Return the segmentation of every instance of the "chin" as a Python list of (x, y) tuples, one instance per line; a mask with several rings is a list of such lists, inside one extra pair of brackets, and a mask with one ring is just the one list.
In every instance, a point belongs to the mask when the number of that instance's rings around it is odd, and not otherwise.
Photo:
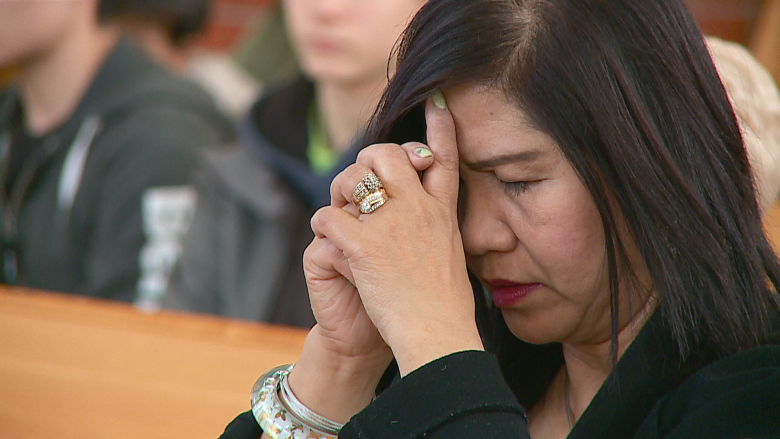
[(559, 342), (566, 337), (564, 328), (559, 325), (552, 325), (548, 322), (538, 321), (533, 321), (543, 319), (531, 319), (527, 316), (505, 311), (501, 311), (509, 329), (515, 337), (527, 343), (539, 345)]
[(364, 82), (371, 77), (365, 71), (355, 68), (351, 68), (348, 62), (339, 63), (332, 60), (318, 62), (309, 62), (304, 65), (304, 69), (308, 77), (312, 79), (315, 83), (346, 84), (359, 84)]

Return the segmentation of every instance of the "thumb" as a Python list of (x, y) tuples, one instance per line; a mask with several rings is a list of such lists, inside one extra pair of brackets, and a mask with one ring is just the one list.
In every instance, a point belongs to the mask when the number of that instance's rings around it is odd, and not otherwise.
[(435, 198), (454, 210), (457, 206), (459, 170), (459, 164), (454, 120), (447, 106), (443, 94), (438, 90), (425, 104), (425, 113), (427, 129), (427, 143), (433, 154), (434, 162), (424, 173), (422, 184), (426, 191)]

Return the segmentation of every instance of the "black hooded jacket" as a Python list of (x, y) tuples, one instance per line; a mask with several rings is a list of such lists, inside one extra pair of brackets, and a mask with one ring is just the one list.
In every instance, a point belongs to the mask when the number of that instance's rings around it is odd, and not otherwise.
[(0, 150), (3, 164), (2, 231), (2, 278), (4, 283), (124, 301), (134, 301), (137, 289), (153, 284), (174, 250), (177, 230), (185, 227), (194, 205), (193, 191), (187, 187), (199, 145), (219, 145), (233, 137), (233, 127), (215, 108), (208, 96), (194, 85), (172, 76), (127, 39), (121, 39), (102, 65), (73, 114), (63, 124), (40, 138), (26, 134), (19, 90), (12, 86), (0, 95)]

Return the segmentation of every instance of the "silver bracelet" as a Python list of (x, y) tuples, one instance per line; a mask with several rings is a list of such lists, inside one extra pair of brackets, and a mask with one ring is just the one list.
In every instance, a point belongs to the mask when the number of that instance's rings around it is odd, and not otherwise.
[(326, 418), (314, 412), (307, 407), (296, 397), (289, 384), (289, 373), (285, 373), (281, 378), (281, 390), (279, 394), (281, 402), (286, 406), (292, 415), (308, 425), (320, 431), (337, 436), (344, 425)]
[[(287, 385), (291, 397), (282, 402), (282, 383), (295, 365), (283, 365), (270, 370), (261, 376), (256, 382), (251, 393), (252, 412), (260, 427), (273, 439), (336, 439), (342, 425), (318, 415), (307, 408), (297, 399)], [(326, 431), (318, 428), (323, 426), (338, 427), (335, 431)], [(291, 407), (291, 398), (299, 406), (295, 412)], [(314, 414), (314, 417), (308, 417), (302, 413)], [(318, 420), (322, 425), (317, 424)]]

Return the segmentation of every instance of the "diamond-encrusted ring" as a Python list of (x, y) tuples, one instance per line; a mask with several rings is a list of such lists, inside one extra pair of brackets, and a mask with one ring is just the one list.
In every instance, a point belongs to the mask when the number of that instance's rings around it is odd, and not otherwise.
[(362, 199), (358, 207), (361, 213), (368, 214), (373, 212), (383, 205), (384, 205), (388, 198), (387, 194), (384, 188), (379, 190), (380, 191), (373, 192), (368, 195)]
[(358, 183), (353, 192), (352, 201), (356, 206), (359, 206), (360, 202), (370, 193), (363, 181)]
[(365, 185), (369, 192), (373, 192), (378, 191), (384, 187), (381, 182), (378, 178), (375, 173), (371, 172), (366, 172), (364, 176), (362, 181)]
[(388, 196), (379, 178), (372, 172), (366, 172), (361, 182), (357, 184), (353, 192), (352, 201), (359, 209), (364, 214), (371, 213), (383, 205), (387, 201)]

